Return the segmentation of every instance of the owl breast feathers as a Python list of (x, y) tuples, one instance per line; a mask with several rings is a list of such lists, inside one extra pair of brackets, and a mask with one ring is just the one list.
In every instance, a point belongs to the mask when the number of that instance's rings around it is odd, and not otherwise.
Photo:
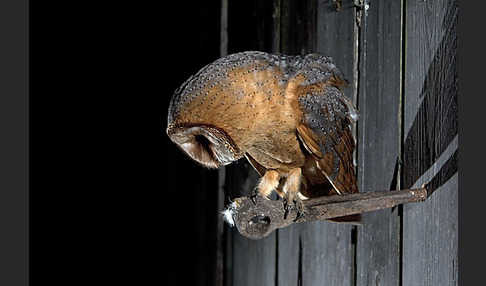
[(335, 193), (340, 194), (358, 192), (353, 161), (354, 141), (351, 131), (351, 125), (357, 118), (357, 114), (351, 103), (343, 94), (341, 89), (347, 84), (341, 73), (329, 57), (313, 54), (297, 56), (274, 55), (262, 52), (244, 52), (226, 56), (206, 66), (176, 90), (169, 107), (167, 133), (171, 140), (193, 159), (207, 167), (216, 168), (245, 157), (262, 177), (257, 188), (260, 195), (268, 196), (273, 190), (286, 199), (293, 200)]

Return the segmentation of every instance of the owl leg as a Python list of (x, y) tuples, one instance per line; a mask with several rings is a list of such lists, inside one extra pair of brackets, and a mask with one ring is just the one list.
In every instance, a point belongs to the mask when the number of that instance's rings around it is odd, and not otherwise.
[(283, 190), (285, 194), (284, 202), (285, 212), (284, 218), (286, 219), (289, 209), (289, 203), (293, 203), (293, 204), (297, 211), (297, 217), (294, 219), (296, 220), (304, 214), (304, 206), (300, 197), (299, 196), (299, 192), (302, 184), (304, 180), (303, 179), (302, 172), (301, 168), (295, 168), (290, 171), (283, 187)]
[(268, 198), (272, 192), (272, 191), (276, 190), (279, 184), (280, 176), (278, 172), (274, 170), (268, 170), (270, 171), (266, 171), (264, 175), (259, 182), (256, 188), (256, 192), (251, 196), (252, 201), (255, 203), (254, 198), (257, 194), (265, 198)]

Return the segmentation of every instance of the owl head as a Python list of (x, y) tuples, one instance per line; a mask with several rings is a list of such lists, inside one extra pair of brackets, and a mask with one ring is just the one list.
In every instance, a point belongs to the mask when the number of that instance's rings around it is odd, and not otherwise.
[(206, 167), (211, 168), (217, 168), (228, 164), (239, 159), (243, 156), (238, 148), (227, 134), (222, 130), (213, 126), (199, 124), (195, 125), (186, 123), (187, 124), (170, 124), (170, 122), (166, 131), (171, 140), (192, 159)]

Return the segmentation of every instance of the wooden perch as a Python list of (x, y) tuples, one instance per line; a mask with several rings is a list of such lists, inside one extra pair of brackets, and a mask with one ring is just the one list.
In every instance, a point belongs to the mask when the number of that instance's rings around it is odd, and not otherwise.
[(328, 219), (393, 207), (400, 204), (424, 201), (427, 197), (427, 190), (424, 188), (392, 191), (383, 191), (360, 193), (345, 195), (337, 195), (315, 198), (303, 201), (305, 208), (305, 215), (296, 219), (297, 213), (295, 209), (291, 208), (288, 213), (286, 218), (284, 218), (284, 211), (283, 200), (269, 200), (259, 196), (256, 197), (256, 205), (249, 197), (242, 197), (235, 199), (228, 209), (232, 216), (238, 230), (242, 235), (252, 239), (259, 239), (268, 235), (276, 229), (286, 227), (293, 223), (297, 223)]

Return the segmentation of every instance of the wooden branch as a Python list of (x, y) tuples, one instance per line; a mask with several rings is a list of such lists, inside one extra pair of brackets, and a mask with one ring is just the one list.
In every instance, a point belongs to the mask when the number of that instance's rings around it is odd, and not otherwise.
[(383, 191), (360, 193), (345, 195), (337, 195), (315, 198), (303, 201), (305, 208), (305, 215), (296, 219), (297, 213), (295, 209), (291, 207), (285, 219), (284, 212), (283, 200), (268, 200), (258, 195), (254, 204), (249, 197), (242, 197), (235, 199), (228, 209), (230, 212), (238, 230), (242, 235), (252, 239), (259, 239), (268, 235), (276, 229), (285, 227), (295, 223), (323, 220), (393, 207), (400, 204), (424, 201), (427, 197), (427, 191), (424, 187), (417, 189), (412, 189), (392, 191)]

